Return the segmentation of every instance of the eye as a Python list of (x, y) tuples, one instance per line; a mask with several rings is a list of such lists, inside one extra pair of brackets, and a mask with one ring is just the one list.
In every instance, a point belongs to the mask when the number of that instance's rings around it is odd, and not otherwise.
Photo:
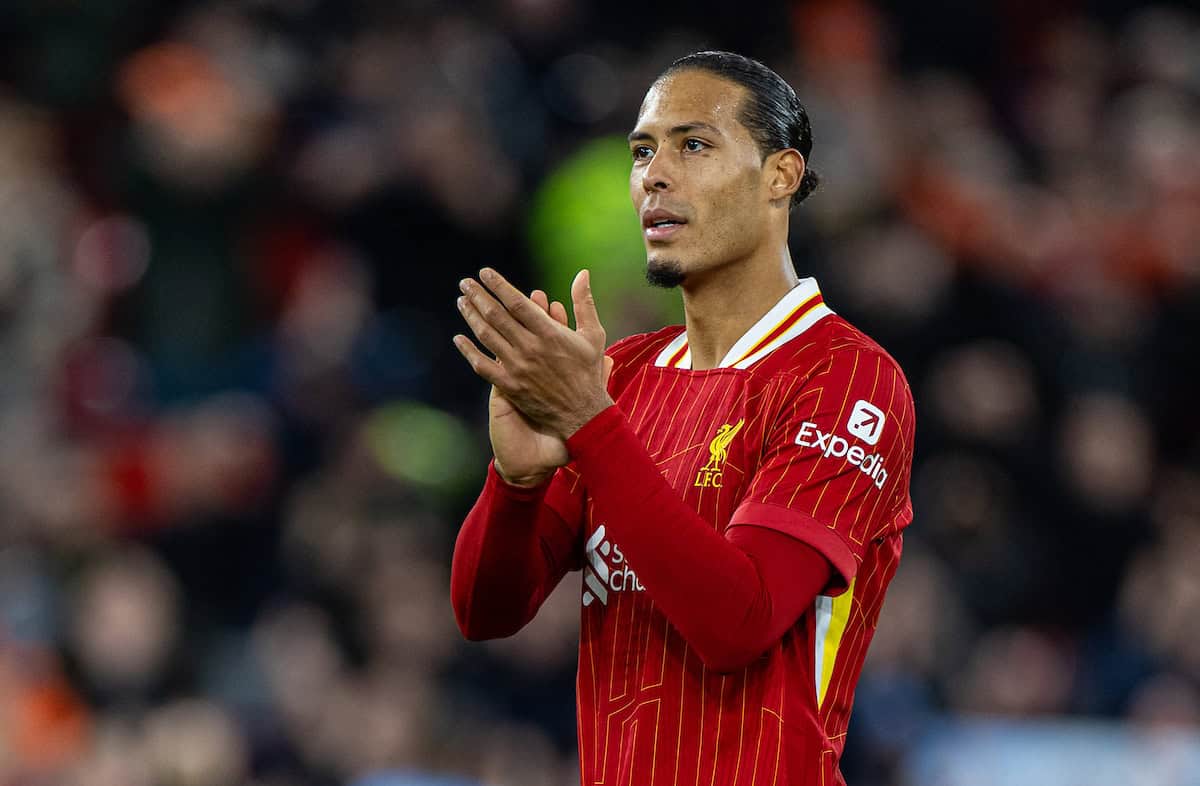
[(631, 148), (631, 154), (634, 161), (648, 160), (653, 154), (652, 149), (644, 145), (639, 145)]
[(685, 149), (691, 152), (698, 152), (708, 147), (707, 143), (695, 138), (689, 138), (684, 142)]

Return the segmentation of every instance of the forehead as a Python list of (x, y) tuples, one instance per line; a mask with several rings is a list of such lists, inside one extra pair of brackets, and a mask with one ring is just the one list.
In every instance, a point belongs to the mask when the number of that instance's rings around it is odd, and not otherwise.
[(667, 129), (679, 124), (698, 121), (710, 124), (725, 132), (735, 136), (744, 129), (737, 117), (747, 90), (742, 85), (703, 71), (685, 70), (668, 76), (654, 83), (645, 96), (638, 116), (637, 129), (651, 132)]

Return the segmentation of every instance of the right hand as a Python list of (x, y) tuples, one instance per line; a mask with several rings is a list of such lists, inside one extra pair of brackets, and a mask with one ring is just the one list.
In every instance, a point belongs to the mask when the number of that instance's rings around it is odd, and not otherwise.
[[(495, 459), (494, 466), (502, 478), (511, 485), (530, 487), (541, 484), (559, 467), (569, 463), (569, 454), (564, 441), (531, 421), (493, 386), (489, 398), (489, 434)], [(563, 326), (568, 324), (567, 311), (559, 301), (550, 302), (547, 295), (539, 289), (531, 293), (531, 299)], [(613, 366), (612, 358), (604, 357), (605, 384)]]

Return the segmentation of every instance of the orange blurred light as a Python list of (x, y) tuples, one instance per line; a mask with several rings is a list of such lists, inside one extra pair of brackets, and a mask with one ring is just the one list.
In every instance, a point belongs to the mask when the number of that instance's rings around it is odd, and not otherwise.
[(177, 42), (165, 42), (150, 46), (136, 53), (122, 66), (118, 78), (118, 92), (130, 114), (142, 120), (169, 125), (178, 133), (199, 142), (220, 139), (226, 132), (230, 117), (238, 112), (238, 97), (235, 89), (203, 51), (193, 46)]

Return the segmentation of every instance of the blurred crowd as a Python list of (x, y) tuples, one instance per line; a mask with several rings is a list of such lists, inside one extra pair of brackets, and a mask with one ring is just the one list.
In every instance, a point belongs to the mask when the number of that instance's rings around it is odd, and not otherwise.
[[(454, 351), (456, 280), (490, 263), (527, 286), (542, 285), (533, 196), (586, 143), (626, 133), (649, 81), (675, 57), (700, 48), (731, 48), (762, 59), (792, 81), (812, 115), (822, 189), (794, 215), (792, 252), (801, 275), (817, 276), (831, 306), (879, 340), (907, 370), (919, 413), (912, 491), (916, 515), (860, 687), (843, 769), (855, 786), (899, 786), (905, 755), (942, 715), (1112, 718), (1139, 729), (1200, 729), (1200, 179), (1200, 16), (1177, 7), (1111, 2), (912, 3), (827, 0), (666, 7), (564, 0), (204, 0), (5, 0), (0, 35), (0, 786), (395, 786), (442, 783), (535, 786), (577, 783), (573, 697), (579, 588), (573, 573), (519, 637), (481, 646), (460, 642), (448, 603), (449, 550), (486, 469), (485, 391)], [(629, 258), (572, 260), (625, 270), (599, 303), (612, 339), (662, 324), (653, 309), (625, 308), (643, 289), (636, 237)], [(554, 231), (587, 237), (587, 211)]]

